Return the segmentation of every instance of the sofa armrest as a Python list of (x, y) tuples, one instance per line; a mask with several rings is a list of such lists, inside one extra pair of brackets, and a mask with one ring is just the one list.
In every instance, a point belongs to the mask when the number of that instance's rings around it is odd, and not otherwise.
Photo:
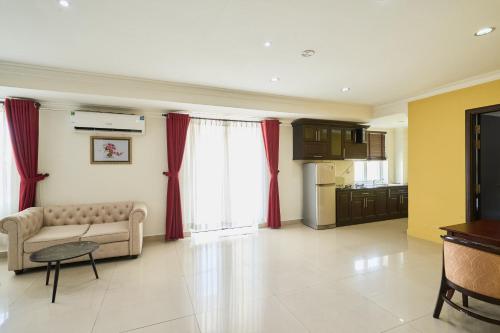
[(130, 240), (129, 243), (129, 251), (130, 255), (137, 255), (141, 254), (142, 250), (143, 240), (143, 223), (147, 217), (147, 208), (145, 204), (141, 202), (134, 202), (132, 209), (129, 215)]
[(31, 207), (20, 212), (6, 217), (0, 220), (0, 232), (8, 234), (9, 245), (8, 248), (8, 267), (10, 271), (22, 269), (24, 241), (37, 233), (42, 228), (43, 222), (43, 207)]
[(43, 224), (43, 207), (31, 207), (20, 212), (6, 217), (0, 220), (0, 232), (8, 234), (12, 232), (17, 232), (19, 236), (23, 241), (35, 234), (40, 230)]
[(132, 209), (129, 215), (129, 219), (130, 223), (142, 223), (146, 220), (147, 216), (147, 206), (142, 202), (134, 202), (133, 205)]

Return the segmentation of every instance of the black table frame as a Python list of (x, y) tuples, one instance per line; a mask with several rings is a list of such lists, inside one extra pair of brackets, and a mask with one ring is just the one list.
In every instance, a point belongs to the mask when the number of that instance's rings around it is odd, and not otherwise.
[[(60, 268), (60, 264), (62, 260), (58, 260), (60, 261), (55, 261), (55, 267), (54, 282), (52, 296), (52, 303), (54, 303), (55, 302), (58, 284), (59, 274)], [(89, 259), (91, 263), (96, 279), (99, 279), (94, 259), (93, 258), (92, 253), (88, 253)], [(50, 284), (49, 283), (51, 269), (52, 263), (50, 260), (47, 264), (46, 281), (46, 285)], [(68, 260), (70, 259), (66, 259), (64, 260)]]

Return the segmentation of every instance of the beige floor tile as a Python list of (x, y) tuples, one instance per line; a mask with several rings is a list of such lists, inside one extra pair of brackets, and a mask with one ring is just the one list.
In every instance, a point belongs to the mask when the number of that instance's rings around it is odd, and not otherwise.
[(306, 327), (310, 332), (380, 332), (396, 326), (401, 325), (400, 319), (356, 292), (347, 288), (332, 283), (309, 288), (293, 294), (284, 296), (277, 296), (282, 302)]
[[(235, 332), (286, 332), (362, 332), (422, 333), (443, 332), (498, 332), (497, 327), (474, 320), (445, 305), (440, 321), (432, 318), (441, 272), (441, 245), (406, 236), (406, 221), (402, 219), (321, 231), (316, 231), (299, 224), (287, 226), (280, 230), (260, 229), (257, 233), (219, 238), (188, 238), (174, 242), (150, 241), (145, 243), (143, 254), (136, 259), (101, 261), (96, 265), (101, 278), (96, 281), (88, 264), (62, 267), (56, 304), (50, 304), (52, 286), (44, 286), (45, 270), (32, 270), (18, 276), (7, 270), (6, 259), (0, 259), (0, 332), (107, 332), (121, 332), (130, 330), (149, 332)], [(497, 311), (496, 307), (472, 300), (471, 307), (484, 311)]]
[(195, 316), (189, 316), (157, 324), (148, 326), (141, 328), (135, 329), (131, 331), (125, 331), (132, 333), (199, 333), (198, 323)]
[(273, 297), (271, 298), (262, 298), (236, 304), (230, 307), (213, 311), (202, 313), (196, 315), (199, 323), (201, 332), (206, 333), (212, 332), (215, 333), (232, 333), (236, 332), (247, 333), (266, 333), (287, 332), (285, 333), (308, 332), (301, 323), (281, 304)]

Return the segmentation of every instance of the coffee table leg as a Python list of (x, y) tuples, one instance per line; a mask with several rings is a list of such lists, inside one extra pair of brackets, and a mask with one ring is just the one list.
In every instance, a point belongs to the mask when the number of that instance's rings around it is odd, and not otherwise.
[(49, 283), (50, 274), (51, 266), (51, 262), (48, 262), (47, 266), (46, 279), (46, 285), (50, 284)]
[(57, 289), (58, 283), (59, 274), (60, 266), (60, 261), (56, 261), (55, 274), (54, 278), (54, 282), (52, 298), (52, 303), (56, 302), (55, 301)]
[(91, 262), (96, 278), (96, 279), (100, 279), (99, 278), (95, 264), (92, 254), (93, 253), (89, 253), (90, 262)]

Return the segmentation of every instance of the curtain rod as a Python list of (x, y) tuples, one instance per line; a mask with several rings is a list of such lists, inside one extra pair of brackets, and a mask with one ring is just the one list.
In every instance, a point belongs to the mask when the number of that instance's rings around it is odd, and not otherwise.
[[(11, 97), (11, 98), (8, 99), (21, 100), (25, 100), (34, 101), (35, 105), (40, 106), (42, 105), (38, 102), (32, 99), (22, 98)], [(5, 100), (0, 100), (0, 104), (5, 104)]]
[[(194, 117), (190, 117), (190, 119), (209, 120), (219, 121), (228, 122), (237, 122), (254, 123), (261, 123), (261, 121), (240, 120), (227, 119), (213, 118)], [(163, 113), (162, 116), (166, 117), (168, 115), (167, 113)], [(281, 122), (278, 123), (281, 124)]]

